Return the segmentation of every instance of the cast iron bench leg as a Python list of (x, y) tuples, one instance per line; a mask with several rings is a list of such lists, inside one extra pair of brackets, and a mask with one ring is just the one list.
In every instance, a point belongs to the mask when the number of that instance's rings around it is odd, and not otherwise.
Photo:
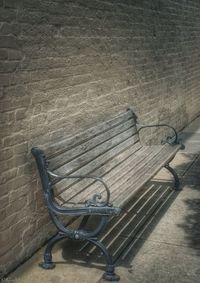
[(180, 181), (178, 176), (175, 170), (168, 164), (166, 164), (165, 167), (173, 176), (175, 181), (174, 185), (175, 189), (175, 190), (179, 191), (177, 190), (182, 190)]
[(120, 280), (120, 276), (115, 273), (115, 266), (113, 262), (113, 259), (111, 255), (104, 245), (99, 241), (95, 239), (86, 239), (98, 247), (102, 252), (105, 257), (106, 261), (106, 271), (103, 275), (103, 279), (107, 280), (108, 281), (118, 281)]
[(59, 233), (57, 234), (52, 238), (51, 239), (48, 243), (45, 250), (44, 255), (44, 262), (43, 262), (39, 264), (40, 266), (41, 267), (45, 269), (53, 269), (55, 267), (55, 263), (52, 260), (52, 250), (55, 244), (59, 241), (67, 237), (67, 235)]

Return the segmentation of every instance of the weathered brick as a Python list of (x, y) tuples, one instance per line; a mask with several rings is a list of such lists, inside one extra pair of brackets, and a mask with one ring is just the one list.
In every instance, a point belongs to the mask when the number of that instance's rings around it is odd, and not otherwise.
[(1, 222), (6, 219), (7, 213), (6, 215), (6, 210), (5, 209), (1, 209), (0, 212), (0, 222)]
[[(25, 196), (23, 196), (14, 201), (10, 203), (9, 204), (6, 208), (6, 214), (9, 215), (13, 215), (11, 214), (16, 213), (22, 209), (26, 207), (27, 201), (27, 197)], [(23, 228), (23, 224), (22, 226), (19, 226)]]
[(26, 108), (21, 108), (23, 109), (17, 109), (15, 112), (15, 119), (17, 120), (21, 120), (26, 118), (26, 114), (27, 110)]
[[(25, 98), (23, 97), (25, 96), (27, 91), (26, 86), (25, 86), (21, 84), (22, 85), (18, 85), (7, 87), (4, 88), (4, 95), (10, 97), (10, 96), (14, 96), (13, 100), (17, 97), (21, 96), (21, 97)], [(23, 105), (22, 106), (23, 108)]]
[[(10, 74), (8, 74), (0, 73), (0, 82), (1, 86), (9, 86), (11, 78)], [(2, 88), (2, 93), (4, 93), (4, 91)]]
[(0, 113), (0, 118), (2, 123), (5, 124), (13, 123), (15, 116), (15, 115), (13, 111), (9, 111), (11, 112)]
[(0, 159), (1, 161), (10, 159), (13, 155), (13, 150), (10, 148), (4, 148), (0, 150)]
[(5, 35), (0, 35), (0, 47), (3, 48), (17, 48), (18, 46), (17, 40), (15, 36), (9, 35), (5, 36), (7, 35), (3, 36)]
[(6, 137), (3, 142), (4, 144), (4, 146), (12, 146), (20, 143), (24, 141), (24, 135), (20, 134), (16, 134), (9, 137)]
[(8, 1), (4, 1), (4, 7), (7, 8), (22, 8), (23, 6), (23, 1), (17, 0), (12, 1), (14, 0), (6, 0)]
[(6, 195), (0, 198), (0, 205), (1, 209), (5, 208), (8, 204), (9, 203), (9, 199), (8, 195)]
[(23, 186), (29, 182), (29, 178), (26, 176), (16, 176), (15, 180), (14, 177), (12, 180), (8, 180), (8, 182), (2, 186), (2, 192), (1, 190), (0, 194), (4, 195), (7, 189), (7, 193), (13, 190), (17, 189), (22, 186)]
[(19, 62), (17, 61), (0, 61), (0, 73), (10, 73), (16, 71), (17, 67), (19, 66)]
[(23, 55), (21, 51), (12, 49), (9, 49), (8, 52), (8, 60), (21, 60), (23, 57)]
[[(3, 35), (12, 35), (16, 36), (14, 35), (19, 35), (20, 31), (20, 26), (18, 24), (11, 22), (13, 23), (3, 22), (0, 27), (0, 34)], [(4, 9), (4, 14), (6, 14), (5, 11)], [(12, 48), (11, 45), (10, 47)]]
[[(7, 267), (10, 271), (11, 270), (16, 266), (16, 264), (18, 265), (21, 261), (23, 259), (21, 251), (23, 250), (23, 247), (21, 242), (18, 242), (14, 248), (13, 246), (11, 250), (10, 248), (7, 253), (6, 253), (1, 257), (0, 258), (0, 264), (2, 275), (4, 275), (6, 271), (7, 273)], [(14, 260), (10, 261), (10, 259), (11, 258)]]
[(12, 21), (16, 20), (16, 18), (17, 10), (11, 9), (5, 9), (2, 7), (0, 7), (0, 21), (3, 22)]
[[(28, 151), (28, 143), (27, 141), (22, 143), (16, 144), (13, 148), (14, 154), (18, 154), (27, 153)], [(26, 165), (25, 163), (24, 165)]]
[(47, 224), (49, 221), (50, 223), (50, 220), (48, 214), (44, 214), (46, 215), (40, 216), (40, 218), (38, 218), (37, 223), (37, 229), (39, 229), (43, 226)]
[[(8, 229), (16, 223), (17, 220), (18, 222), (17, 216), (16, 214), (12, 214), (12, 215), (7, 216), (1, 221), (0, 232), (4, 232), (3, 231)], [(9, 241), (7, 241), (8, 246), (9, 245)], [(5, 209), (4, 210), (5, 212)]]
[(0, 49), (0, 60), (4, 60), (8, 59), (8, 51), (5, 49)]
[(29, 224), (28, 229), (24, 231), (22, 235), (22, 239), (23, 245), (26, 245), (30, 240), (30, 238), (33, 238), (37, 230), (36, 229), (35, 225), (33, 225)]
[(9, 249), (10, 243), (9, 245), (10, 237), (10, 232), (9, 230), (5, 230), (7, 231), (0, 232), (0, 241), (1, 245), (0, 256), (4, 255), (4, 253)]
[[(21, 230), (24, 224), (21, 220), (21, 222), (16, 223), (12, 226), (10, 230), (2, 231), (4, 232), (0, 233), (0, 238), (2, 237), (1, 241), (3, 248), (2, 250), (1, 248), (1, 255), (5, 254), (5, 252), (19, 244), (22, 238), (20, 228)], [(12, 236), (15, 235), (14, 237)]]
[(17, 170), (18, 170), (17, 168), (13, 168), (13, 169), (8, 170), (4, 172), (3, 171), (0, 177), (0, 183), (3, 184), (4, 184), (10, 180), (15, 178), (17, 175)]
[(22, 197), (26, 196), (27, 194), (28, 187), (26, 184), (25, 186), (21, 186), (15, 190), (11, 191), (10, 190), (9, 197), (9, 201), (12, 203), (16, 201)]

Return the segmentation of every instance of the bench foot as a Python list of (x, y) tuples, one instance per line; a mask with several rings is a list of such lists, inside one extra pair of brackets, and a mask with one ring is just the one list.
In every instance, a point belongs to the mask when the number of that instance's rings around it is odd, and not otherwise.
[(119, 281), (120, 279), (120, 277), (116, 274), (115, 273), (115, 266), (113, 262), (113, 259), (111, 255), (104, 245), (103, 244), (103, 243), (98, 241), (98, 240), (89, 238), (91, 239), (86, 239), (95, 245), (100, 249), (106, 260), (106, 270), (104, 274), (103, 275), (103, 279), (107, 281)]
[(114, 273), (114, 271), (108, 272), (110, 271), (106, 271), (103, 275), (102, 278), (107, 281), (115, 282), (120, 280), (120, 276)]
[(47, 254), (46, 250), (47, 250), (46, 248), (44, 255), (44, 261), (38, 265), (40, 266), (40, 267), (44, 269), (51, 269), (55, 268), (56, 264), (52, 261), (52, 257), (51, 250), (50, 251), (49, 250)]
[(39, 266), (44, 269), (51, 269), (55, 268), (56, 265), (55, 264), (52, 260), (52, 250), (55, 244), (59, 241), (67, 237), (65, 234), (61, 234), (59, 233), (57, 234), (53, 237), (51, 239), (48, 243), (44, 252), (44, 262), (40, 263)]
[(182, 189), (181, 183), (177, 174), (175, 170), (168, 164), (166, 164), (165, 167), (169, 172), (173, 175), (175, 183), (174, 181), (174, 189), (177, 191), (183, 190)]
[(56, 264), (53, 262), (43, 262), (39, 264), (40, 267), (44, 269), (51, 269), (55, 268)]

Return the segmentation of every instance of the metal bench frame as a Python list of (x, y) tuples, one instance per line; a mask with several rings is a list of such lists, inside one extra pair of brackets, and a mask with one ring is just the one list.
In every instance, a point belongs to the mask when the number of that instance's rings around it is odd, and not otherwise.
[[(109, 281), (117, 281), (121, 278), (115, 273), (115, 268), (112, 256), (102, 242), (98, 241), (97, 237), (105, 228), (108, 222), (109, 216), (118, 216), (122, 211), (122, 209), (118, 207), (113, 207), (110, 201), (110, 190), (102, 178), (91, 175), (72, 175), (65, 176), (56, 174), (50, 171), (48, 167), (48, 161), (43, 150), (34, 146), (31, 151), (36, 160), (37, 165), (48, 210), (50, 217), (57, 228), (58, 232), (48, 243), (44, 253), (44, 262), (40, 265), (45, 269), (51, 269), (55, 267), (55, 264), (52, 260), (52, 249), (57, 242), (65, 238), (82, 241), (85, 240), (97, 246), (101, 251), (105, 257), (106, 263), (106, 269), (103, 278)], [(101, 183), (104, 187), (107, 194), (106, 201), (100, 202), (98, 194), (93, 195), (92, 199), (86, 202), (84, 207), (78, 208), (68, 208), (60, 206), (54, 201), (54, 193), (52, 186), (51, 177), (59, 180), (72, 178), (75, 179), (84, 179), (89, 178)], [(134, 111), (129, 108), (132, 112), (133, 116), (136, 121), (137, 129), (138, 133), (145, 128), (156, 127), (169, 127), (173, 132), (175, 134), (162, 141), (162, 144), (167, 143), (171, 145), (180, 144), (181, 149), (185, 148), (180, 143), (176, 130), (172, 127), (166, 124), (160, 124), (142, 125), (137, 122), (137, 117), (134, 112)], [(58, 217), (59, 215), (76, 216), (84, 216), (80, 226), (75, 230), (73, 230), (61, 223)], [(93, 215), (101, 216), (101, 220), (94, 231), (88, 231), (84, 230), (84, 226), (87, 224), (88, 218)], [(177, 190), (181, 189), (178, 175), (168, 163), (163, 166), (173, 175), (175, 181), (174, 185), (174, 189)]]

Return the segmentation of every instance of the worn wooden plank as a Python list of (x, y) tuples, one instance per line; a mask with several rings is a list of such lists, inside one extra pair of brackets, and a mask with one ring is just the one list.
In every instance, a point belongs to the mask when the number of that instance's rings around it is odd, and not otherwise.
[[(164, 146), (152, 146), (150, 147), (143, 147), (143, 150), (141, 149), (134, 153), (134, 156), (132, 156), (109, 172), (104, 174), (104, 180), (110, 188), (112, 200), (115, 205), (119, 205), (120, 202), (122, 206), (124, 200), (129, 199), (131, 194), (135, 193), (139, 186), (141, 188), (140, 183), (145, 184), (142, 182), (148, 180), (155, 174), (155, 170), (157, 171), (163, 166), (162, 161), (167, 162), (177, 151), (179, 147)], [(82, 184), (78, 184), (69, 191), (64, 192), (62, 196), (65, 200), (72, 201), (72, 199), (75, 203), (82, 202), (90, 198), (92, 194), (99, 191), (104, 194), (103, 188), (97, 183), (92, 182), (94, 183), (90, 183), (91, 187), (87, 186), (82, 188)], [(75, 199), (73, 200), (73, 196)]]
[[(135, 150), (136, 150), (141, 147), (141, 145), (134, 142), (132, 136), (120, 144), (110, 149), (106, 152), (90, 162), (91, 163), (86, 164), (73, 173), (75, 175), (81, 175), (90, 174), (94, 172), (94, 170), (98, 170), (98, 175), (102, 176), (106, 171), (106, 166), (108, 162), (112, 160), (117, 156), (132, 147), (135, 147)], [(70, 186), (75, 182), (77, 181), (73, 180), (67, 180), (69, 181), (63, 180), (56, 184), (57, 192), (61, 192), (66, 189)], [(119, 160), (120, 162), (120, 158), (119, 156)]]
[[(132, 159), (130, 163), (120, 168), (116, 168), (119, 170), (117, 170), (108, 176), (108, 178), (105, 178), (105, 180), (110, 189), (111, 193), (111, 203), (116, 191), (126, 191), (126, 186), (128, 183), (130, 178), (139, 167), (143, 166), (143, 163), (145, 159), (151, 160), (150, 159), (153, 154), (153, 151), (148, 147), (144, 147), (146, 148), (142, 148), (137, 152), (139, 156), (135, 155)], [(101, 189), (100, 186), (98, 188), (101, 192), (104, 197), (105, 195), (105, 190)], [(92, 192), (95, 193), (95, 191)]]
[[(102, 144), (100, 144), (94, 148), (69, 162), (58, 168), (56, 168), (55, 172), (59, 174), (65, 174), (65, 175), (74, 173), (76, 171), (97, 158), (97, 157), (103, 155), (101, 154), (107, 153), (109, 159), (110, 158), (114, 155), (112, 155), (112, 151), (109, 149), (115, 148), (116, 146), (121, 144), (122, 149), (124, 145), (124, 143), (122, 143), (132, 137), (132, 141), (135, 142), (134, 139), (133, 135), (135, 134), (135, 128), (131, 128), (126, 131), (105, 142)], [(53, 163), (51, 166), (50, 164), (50, 169), (53, 170), (55, 169)]]
[[(131, 194), (134, 193), (141, 181), (146, 179), (149, 180), (149, 177), (145, 174), (149, 173), (151, 177), (154, 173), (154, 167), (158, 165), (160, 166), (162, 160), (168, 161), (174, 153), (174, 148), (170, 147), (166, 150), (166, 148), (161, 146), (153, 146), (149, 148), (148, 146), (149, 150), (145, 152), (139, 151), (137, 153), (138, 156), (132, 160), (134, 164), (127, 164), (124, 169), (120, 172), (113, 176), (111, 180), (104, 178), (104, 179), (110, 188), (111, 194), (112, 199), (115, 205), (117, 205), (117, 199), (121, 194), (122, 203), (125, 198), (129, 199)], [(85, 193), (78, 195), (78, 201), (85, 199), (89, 197), (89, 195), (84, 195)], [(99, 186), (94, 186), (95, 189), (99, 189), (103, 193)], [(95, 192), (96, 191), (91, 191), (91, 194)], [(163, 166), (161, 165), (160, 169)]]
[[(103, 186), (98, 182), (92, 183), (86, 186), (84, 186), (82, 181), (80, 181), (80, 182), (68, 190), (64, 192), (63, 191), (62, 197), (69, 201), (73, 199), (72, 198), (76, 197), (75, 201), (79, 202), (91, 198), (91, 195), (95, 193), (96, 192), (101, 192), (105, 190)], [(124, 171), (132, 164), (136, 162), (136, 160), (139, 162), (138, 158), (135, 155), (135, 148), (134, 146), (133, 148), (129, 150), (129, 157), (122, 162), (118, 163), (118, 165), (111, 169), (110, 168), (109, 164), (105, 164), (107, 165), (106, 170), (102, 176), (107, 185), (110, 187), (114, 181), (118, 178), (122, 177)], [(116, 156), (116, 158), (111, 161), (118, 160), (118, 156)], [(142, 150), (146, 150), (143, 147)], [(134, 151), (132, 154), (130, 151)]]
[[(105, 178), (104, 177), (109, 174), (114, 174), (114, 173), (119, 166), (126, 166), (126, 165), (136, 152), (141, 148), (141, 144), (140, 143), (136, 143), (122, 151), (111, 159), (107, 160), (107, 162), (102, 164), (101, 166), (97, 168), (93, 168), (93, 170), (89, 172), (88, 173), (93, 175)], [(65, 185), (64, 183), (64, 190), (59, 192), (61, 193), (60, 194), (64, 192), (64, 196), (66, 196), (66, 200), (70, 199), (72, 196), (77, 194), (85, 189), (86, 189), (91, 185), (92, 185), (94, 189), (96, 185), (94, 180), (88, 179), (81, 179), (83, 180), (77, 179), (79, 180), (68, 179), (68, 183), (67, 181)]]
[[(128, 111), (121, 113), (110, 119), (86, 130), (82, 132), (71, 137), (68, 136), (61, 141), (52, 145), (48, 144), (41, 146), (42, 149), (44, 149), (46, 154), (49, 159), (55, 156), (64, 152), (65, 151), (77, 146), (78, 145), (85, 142), (102, 133), (108, 131), (114, 127), (116, 127), (116, 126), (124, 123), (130, 119), (133, 119), (133, 115), (131, 111), (129, 109)], [(136, 123), (132, 120), (134, 124)]]
[[(149, 160), (150, 159), (152, 154), (153, 154), (153, 150), (149, 147), (144, 147), (138, 151), (137, 150), (137, 154), (135, 154), (128, 159), (122, 164), (121, 164), (112, 170), (109, 174), (105, 174), (103, 179), (107, 184), (110, 189), (111, 193), (111, 199), (112, 197), (113, 192), (119, 188), (120, 191), (125, 189), (121, 186), (128, 181), (127, 180), (130, 178), (130, 174), (132, 175), (131, 171), (133, 171), (142, 161), (145, 158)], [(93, 185), (92, 184), (92, 188), (87, 188), (87, 191), (84, 191), (78, 194), (76, 198), (76, 201), (82, 201), (86, 199), (91, 198), (91, 195), (97, 192), (101, 192), (105, 197), (104, 191), (105, 192), (104, 188), (100, 185), (97, 183)], [(67, 191), (64, 198), (68, 197), (68, 193)]]
[(181, 147), (177, 146), (164, 146), (161, 151), (156, 154), (155, 155), (142, 169), (138, 172), (138, 176), (133, 176), (131, 185), (126, 189), (126, 195), (125, 195), (121, 193), (115, 196), (115, 199), (113, 199), (114, 204), (117, 206), (123, 207), (128, 201), (130, 198), (131, 193), (132, 195), (153, 177), (162, 167), (170, 161), (179, 149)]
[[(136, 132), (136, 129), (134, 127), (132, 118), (124, 123), (112, 128), (112, 129), (97, 136), (96, 136), (89, 140), (69, 150), (67, 150), (61, 154), (58, 155), (51, 159), (50, 158), (50, 163), (52, 163), (52, 166), (51, 166), (53, 170), (60, 167), (65, 164), (74, 159), (78, 157), (101, 144), (112, 139), (112, 140), (119, 135), (121, 136), (122, 138), (124, 137), (120, 135), (124, 132), (125, 132), (131, 128), (133, 129), (133, 134), (137, 133)], [(105, 146), (105, 151), (106, 149), (106, 144)]]

